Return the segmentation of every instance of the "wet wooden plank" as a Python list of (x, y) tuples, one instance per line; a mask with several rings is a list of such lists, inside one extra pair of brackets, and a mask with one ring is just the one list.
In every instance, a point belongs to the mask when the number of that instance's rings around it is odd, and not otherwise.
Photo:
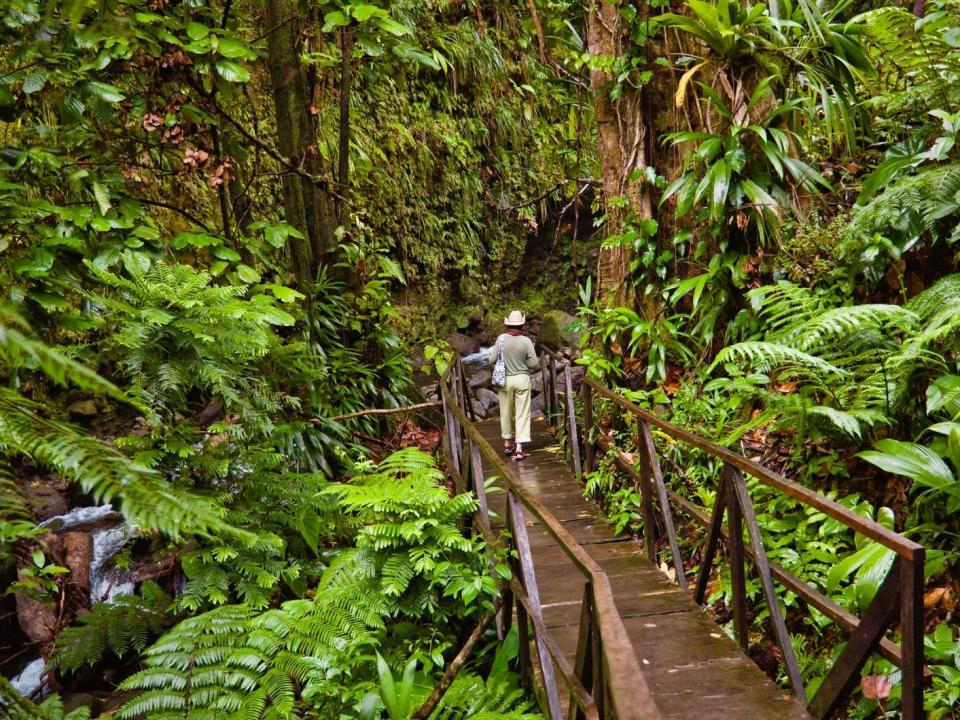
[[(611, 527), (601, 519), (598, 506), (582, 497), (583, 485), (575, 480), (542, 423), (534, 425), (529, 459), (510, 465), (511, 477), (497, 482), (502, 488), (510, 481), (533, 495), (545, 505), (608, 575), (616, 604), (663, 719), (688, 718), (728, 720), (733, 717), (795, 720), (810, 720), (810, 716), (789, 692), (773, 684), (708, 615), (647, 559), (642, 546), (630, 538), (616, 537)], [(526, 513), (525, 517), (544, 624), (565, 656), (572, 664), (576, 654), (585, 578), (540, 522)], [(501, 446), (497, 421), (477, 424), (495, 448)], [(488, 494), (490, 509), (504, 515), (505, 493)], [(567, 697), (561, 697), (565, 709)]]

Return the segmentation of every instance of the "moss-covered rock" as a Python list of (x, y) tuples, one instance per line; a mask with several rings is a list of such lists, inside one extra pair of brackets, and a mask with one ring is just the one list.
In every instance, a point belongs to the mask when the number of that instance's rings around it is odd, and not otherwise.
[(555, 349), (562, 347), (578, 347), (580, 340), (580, 333), (568, 329), (569, 325), (575, 321), (574, 317), (562, 310), (550, 310), (542, 316), (538, 337), (538, 341), (545, 346)]

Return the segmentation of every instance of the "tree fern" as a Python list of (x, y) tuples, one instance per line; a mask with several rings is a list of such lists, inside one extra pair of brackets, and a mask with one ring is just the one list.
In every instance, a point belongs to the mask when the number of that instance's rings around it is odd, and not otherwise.
[(900, 176), (881, 193), (855, 212), (845, 232), (841, 244), (841, 251), (849, 255), (861, 247), (876, 233), (886, 236), (894, 234), (914, 238), (931, 231), (944, 217), (955, 215), (960, 208), (955, 201), (955, 197), (960, 188), (960, 162), (924, 167), (916, 174)]
[(174, 488), (156, 473), (136, 464), (116, 449), (82, 433), (66, 424), (48, 419), (41, 415), (41, 407), (6, 389), (0, 389), (0, 445), (7, 453), (18, 453), (78, 484), (98, 502), (118, 501), (122, 512), (133, 522), (145, 528), (155, 528), (176, 539), (187, 533), (220, 534), (251, 544), (258, 540), (255, 534), (238, 529), (223, 521), (221, 510), (210, 500)]
[(268, 389), (259, 363), (280, 343), (273, 326), (291, 326), (295, 319), (265, 293), (246, 299), (246, 286), (214, 284), (210, 275), (186, 265), (157, 263), (144, 272), (133, 273), (130, 279), (90, 266), (89, 270), (110, 292), (87, 293), (90, 300), (100, 306), (105, 328), (111, 331), (103, 343), (123, 367), (138, 395), (157, 412), (168, 418), (185, 406), (190, 392), (201, 392), (206, 398), (219, 397), (229, 409), (239, 411), (245, 419), (264, 432), (272, 428), (268, 414), (298, 401)]
[(453, 682), (435, 711), (430, 716), (431, 720), (458, 720), (462, 718), (471, 718), (471, 720), (541, 720), (542, 716), (536, 711), (534, 702), (528, 698), (522, 688), (501, 678), (491, 678), (486, 681), (472, 673), (460, 673)]
[(33, 537), (44, 532), (34, 524), (31, 514), (14, 481), (5, 470), (0, 469), (0, 568), (4, 568), (14, 558), (8, 549), (13, 543)]
[(146, 669), (126, 680), (122, 688), (142, 691), (120, 709), (120, 718), (214, 717), (285, 718), (294, 716), (294, 706), (310, 697), (330, 691), (327, 678), (338, 677), (363, 659), (362, 650), (375, 644), (374, 632), (383, 626), (382, 618), (388, 607), (381, 596), (361, 582), (327, 589), (315, 599), (285, 602), (280, 608), (259, 614), (247, 606), (226, 606), (182, 621), (144, 654)]
[(13, 720), (90, 720), (90, 709), (86, 707), (81, 707), (68, 712), (64, 710), (62, 699), (57, 694), (52, 695), (39, 704), (22, 697), (7, 678), (0, 676), (0, 708), (4, 717)]
[(92, 665), (100, 661), (108, 651), (121, 658), (131, 651), (141, 652), (148, 646), (150, 639), (171, 623), (167, 611), (171, 600), (153, 581), (147, 581), (140, 587), (138, 596), (122, 595), (116, 597), (109, 603), (95, 603), (89, 613), (78, 616), (77, 624), (66, 629), (57, 637), (54, 662), (62, 671), (73, 672), (84, 665)]
[[(751, 291), (750, 298), (756, 312), (773, 324), (765, 339), (733, 344), (720, 352), (714, 365), (731, 363), (774, 374), (778, 382), (790, 381), (808, 396), (799, 400), (775, 391), (755, 389), (754, 394), (772, 408), (776, 408), (782, 422), (799, 417), (819, 417), (830, 426), (854, 438), (862, 437), (862, 428), (888, 423), (913, 401), (921, 384), (949, 370), (942, 351), (951, 346), (960, 331), (960, 276), (948, 276), (903, 306), (871, 305), (820, 307), (811, 292), (784, 285)], [(750, 387), (740, 389), (750, 395)]]

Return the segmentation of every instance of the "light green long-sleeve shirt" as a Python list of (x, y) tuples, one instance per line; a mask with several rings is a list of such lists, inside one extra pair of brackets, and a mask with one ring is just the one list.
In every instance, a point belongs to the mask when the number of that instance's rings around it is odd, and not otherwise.
[(494, 344), (488, 351), (488, 365), (495, 365), (498, 354), (498, 346), (502, 340), (503, 348), (506, 376), (527, 374), (539, 368), (539, 362), (532, 341), (527, 337), (522, 335), (516, 336), (505, 333), (499, 336)]

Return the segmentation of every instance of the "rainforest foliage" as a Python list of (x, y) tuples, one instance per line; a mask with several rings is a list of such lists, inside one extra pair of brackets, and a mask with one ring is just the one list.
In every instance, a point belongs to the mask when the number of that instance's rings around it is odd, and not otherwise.
[[(0, 568), (3, 578), (3, 677), (12, 678), (34, 657), (46, 663), (45, 697), (23, 698), (0, 678), (4, 708), (15, 717), (323, 717), (410, 717), (430, 693), (471, 629), (493, 608), (509, 564), (470, 530), (475, 498), (453, 492), (437, 455), (440, 434), (420, 433), (422, 447), (391, 448), (383, 439), (403, 434), (364, 408), (397, 408), (418, 400), (422, 352), (442, 358), (451, 330), (490, 330), (505, 309), (576, 311), (586, 369), (687, 428), (715, 437), (927, 546), (927, 709), (933, 719), (960, 715), (960, 634), (953, 613), (960, 586), (960, 230), (960, 8), (955, 1), (663, 0), (642, 4), (611, 0), (4, 0), (0, 12)], [(776, 560), (856, 613), (868, 603), (892, 558), (827, 519), (766, 498), (763, 523)], [(515, 675), (518, 639), (490, 634), (432, 712), (432, 717), (537, 717), (536, 705)], [(122, 546), (114, 560), (124, 591), (95, 599), (74, 552), (83, 540), (40, 521), (106, 503), (122, 516)], [(819, 614), (791, 617), (798, 600), (784, 597), (806, 682), (815, 685), (830, 666), (837, 629)], [(710, 505), (718, 469), (708, 459), (662, 443), (676, 487)], [(587, 482), (622, 531), (638, 529), (638, 494), (603, 465)], [(896, 668), (877, 657), (850, 717), (896, 716)], [(723, 607), (730, 579), (719, 575), (712, 600)]]

